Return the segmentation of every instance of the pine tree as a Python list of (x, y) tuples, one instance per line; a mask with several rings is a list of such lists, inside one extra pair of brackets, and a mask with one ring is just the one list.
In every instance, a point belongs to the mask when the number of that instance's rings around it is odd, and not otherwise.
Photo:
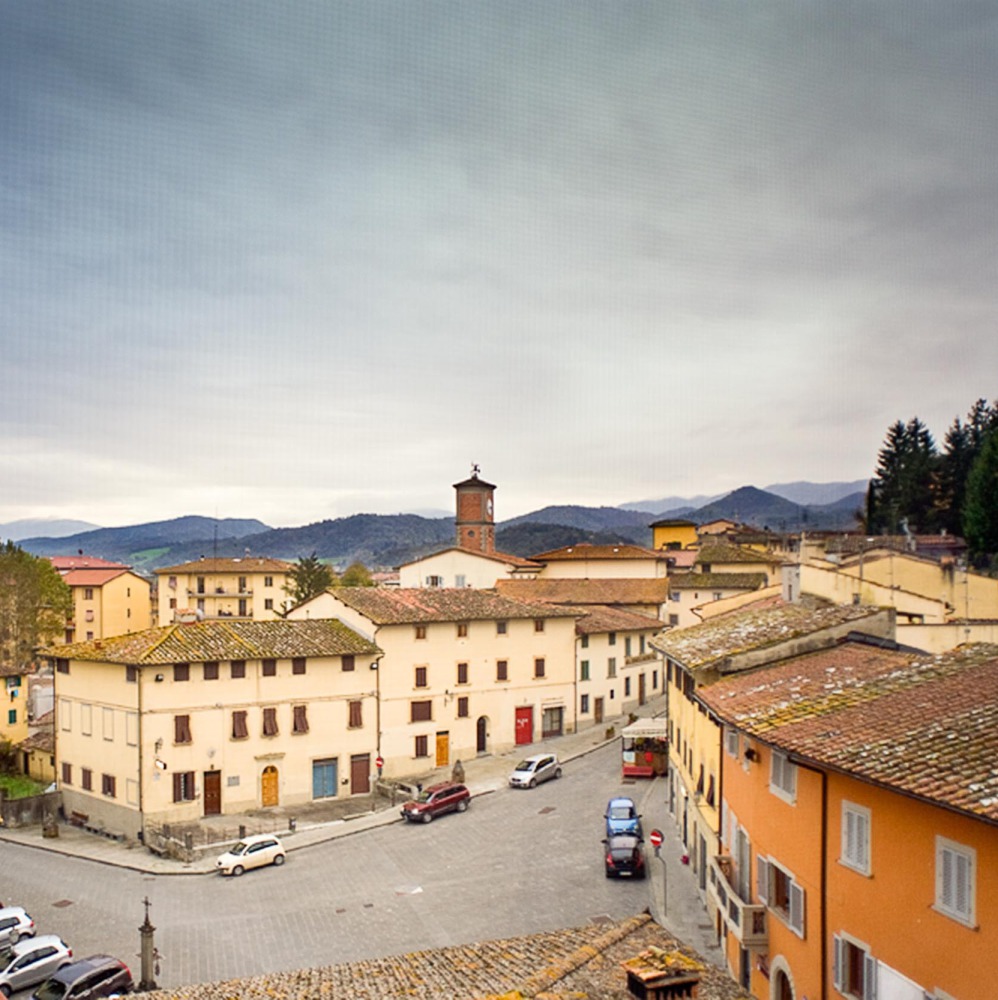
[(292, 608), (324, 592), (336, 584), (336, 575), (330, 567), (319, 560), (315, 551), (309, 557), (300, 557), (289, 572), (289, 583), (284, 589), (289, 596)]
[(966, 496), (963, 511), (963, 533), (971, 552), (978, 564), (985, 564), (998, 554), (998, 428), (985, 435), (980, 451), (970, 471), (966, 485)]

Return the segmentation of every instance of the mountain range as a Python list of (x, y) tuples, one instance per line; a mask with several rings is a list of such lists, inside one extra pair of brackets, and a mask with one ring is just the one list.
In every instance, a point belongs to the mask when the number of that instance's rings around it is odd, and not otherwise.
[[(454, 543), (453, 516), (430, 518), (414, 514), (358, 514), (294, 528), (273, 528), (255, 519), (219, 519), (195, 516), (117, 528), (93, 528), (61, 536), (20, 537), (21, 548), (41, 556), (67, 555), (79, 552), (130, 565), (147, 574), (158, 568), (207, 556), (232, 557), (253, 554), (293, 560), (312, 553), (342, 568), (356, 561), (374, 569), (388, 569)], [(670, 498), (615, 507), (551, 506), (497, 524), (496, 549), (523, 557), (581, 542), (651, 544), (650, 522), (659, 518), (682, 517), (701, 523), (723, 517), (754, 527), (780, 531), (819, 530), (846, 530), (856, 527), (856, 512), (863, 507), (865, 481), (829, 484), (793, 483), (782, 488), (796, 497), (834, 498), (830, 501), (809, 503), (748, 485), (722, 497)], [(12, 537), (6, 525), (0, 525), (0, 537)], [(690, 500), (705, 501), (695, 507)]]

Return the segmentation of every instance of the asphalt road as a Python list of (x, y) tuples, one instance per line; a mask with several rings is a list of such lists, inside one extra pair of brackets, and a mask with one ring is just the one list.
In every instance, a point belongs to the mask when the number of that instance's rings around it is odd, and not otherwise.
[(606, 880), (602, 860), (603, 813), (608, 797), (621, 793), (636, 799), (646, 828), (675, 829), (666, 816), (664, 780), (622, 785), (615, 743), (566, 765), (563, 777), (532, 790), (503, 790), (476, 798), (467, 812), (442, 817), (429, 824), (396, 824), (291, 852), (286, 865), (249, 872), (240, 878), (213, 876), (153, 876), (0, 842), (0, 899), (27, 906), (42, 933), (59, 933), (79, 957), (100, 951), (122, 957), (138, 980), (139, 927), (144, 915), (142, 899), (148, 897), (161, 959), (157, 982), (169, 986), (330, 964), (578, 925), (603, 917), (620, 919), (648, 907), (651, 881)]

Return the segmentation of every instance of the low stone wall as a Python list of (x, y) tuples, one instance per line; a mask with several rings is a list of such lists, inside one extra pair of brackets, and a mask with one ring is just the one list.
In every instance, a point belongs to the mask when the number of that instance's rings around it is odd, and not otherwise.
[(41, 825), (55, 818), (61, 806), (61, 793), (57, 791), (28, 797), (14, 799), (0, 798), (0, 824), (10, 828), (17, 828)]

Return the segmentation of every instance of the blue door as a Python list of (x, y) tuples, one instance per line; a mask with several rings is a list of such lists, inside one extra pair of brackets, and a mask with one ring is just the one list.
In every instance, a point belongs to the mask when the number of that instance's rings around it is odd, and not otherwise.
[(317, 760), (313, 762), (313, 799), (335, 797), (337, 793), (337, 765), (336, 758)]

